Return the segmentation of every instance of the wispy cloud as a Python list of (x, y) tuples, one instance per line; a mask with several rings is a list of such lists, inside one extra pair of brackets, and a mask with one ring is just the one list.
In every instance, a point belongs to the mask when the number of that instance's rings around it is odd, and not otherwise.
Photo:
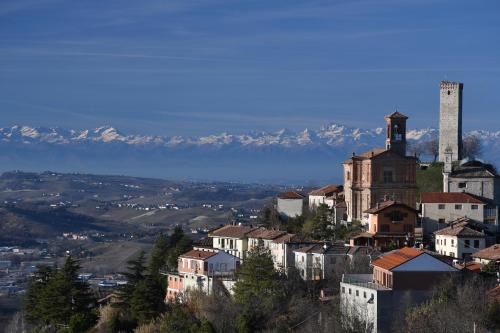
[(2, 0), (0, 3), (0, 16), (6, 15), (26, 10), (36, 9), (44, 6), (50, 4), (60, 2), (63, 0)]

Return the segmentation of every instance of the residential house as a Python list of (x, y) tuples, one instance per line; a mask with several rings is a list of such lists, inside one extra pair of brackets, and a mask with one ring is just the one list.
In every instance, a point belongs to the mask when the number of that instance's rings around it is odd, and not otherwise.
[(248, 239), (247, 235), (252, 231), (259, 229), (251, 226), (237, 225), (226, 225), (217, 229), (210, 231), (208, 237), (212, 239), (213, 248), (217, 249), (222, 250), (235, 256), (239, 258), (244, 259), (248, 250)]
[(254, 247), (261, 245), (266, 249), (270, 249), (270, 245), (274, 239), (276, 239), (287, 234), (286, 231), (275, 230), (263, 228), (257, 228), (247, 233), (248, 243), (248, 250), (250, 250)]
[(288, 233), (285, 234), (274, 239), (269, 243), (269, 247), (274, 264), (276, 270), (284, 270), (286, 273), (290, 268), (295, 267), (295, 255), (293, 251), (297, 249), (309, 245), (316, 243), (311, 241), (306, 241), (297, 235)]
[(398, 319), (410, 307), (428, 300), (432, 295), (431, 289), (450, 274), (456, 274), (460, 271), (426, 251), (413, 248), (406, 247), (388, 253), (372, 261), (373, 269), (373, 274), (344, 274), (340, 286), (341, 310), (345, 319), (354, 318), (365, 323), (366, 331), (373, 332), (391, 332)]
[(319, 243), (310, 245), (294, 250), (295, 256), (295, 266), (301, 276), (305, 280), (321, 280), (333, 277), (339, 266), (343, 267), (349, 258), (347, 255), (349, 247), (342, 244), (336, 244), (332, 245), (324, 243)]
[(319, 206), (321, 204), (326, 204), (329, 208), (333, 208), (337, 201), (337, 199), (340, 199), (340, 194), (343, 190), (343, 185), (338, 185), (331, 184), (322, 187), (318, 189), (314, 190), (309, 193), (309, 208), (312, 210)]
[(449, 222), (457, 220), (458, 218), (465, 217), (476, 222), (484, 224), (485, 228), (495, 232), (498, 228), (498, 207), (489, 199), (465, 192), (427, 192), (421, 194), (421, 220), (424, 236), (428, 236), (440, 229), (446, 227)]
[(464, 192), (464, 191), (477, 196), (489, 199), (496, 205), (500, 205), (500, 177), (493, 166), (478, 160), (465, 160), (458, 165), (454, 167), (451, 162), (445, 162), (443, 173), (443, 192)]
[(482, 265), (487, 265), (491, 262), (495, 262), (499, 264), (500, 264), (500, 244), (495, 244), (491, 246), (478, 251), (473, 253), (471, 256), (475, 262), (477, 262), (481, 264)]
[(379, 148), (373, 149), (360, 155), (354, 155), (343, 163), (344, 171), (344, 193), (347, 210), (348, 221), (356, 220), (362, 221), (368, 218), (363, 213), (374, 207), (379, 202), (387, 200), (393, 200), (401, 202), (411, 207), (415, 207), (416, 201), (416, 174), (417, 160), (415, 156), (406, 156), (406, 123), (407, 117), (397, 111), (385, 117), (387, 123), (385, 148)]
[(216, 278), (233, 278), (235, 270), (240, 266), (240, 259), (230, 254), (223, 251), (219, 251), (212, 249), (192, 249), (178, 257), (178, 273), (174, 273), (168, 274), (167, 280), (168, 284), (166, 296), (166, 300), (170, 301), (181, 297), (191, 290), (200, 290), (208, 294), (212, 292)]
[(277, 200), (277, 211), (281, 216), (286, 218), (290, 217), (294, 217), (301, 216), (303, 213), (304, 199), (304, 195), (294, 191), (290, 191), (286, 192), (283, 192), (278, 195)]
[(400, 247), (412, 245), (414, 241), (414, 230), (416, 225), (417, 211), (404, 203), (396, 201), (385, 201), (376, 204), (374, 207), (365, 211), (368, 215), (368, 230), (353, 237), (350, 241), (350, 245), (356, 245), (373, 246), (377, 248)]
[(463, 218), (449, 224), (449, 226), (434, 232), (435, 240), (435, 248), (437, 253), (459, 259), (466, 259), (473, 253), (485, 248), (485, 234), (481, 231), (476, 230), (470, 220)]

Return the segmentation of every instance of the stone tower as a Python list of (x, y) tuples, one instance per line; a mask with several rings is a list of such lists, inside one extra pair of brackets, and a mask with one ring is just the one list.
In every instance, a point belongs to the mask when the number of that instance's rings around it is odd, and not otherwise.
[(445, 162), (445, 153), (447, 149), (452, 150), (452, 161), (456, 161), (462, 159), (462, 101), (463, 83), (443, 81), (440, 84), (440, 107), (439, 152), (439, 162)]
[(386, 138), (386, 150), (390, 150), (397, 153), (402, 156), (406, 156), (406, 121), (408, 117), (396, 111), (389, 115), (384, 117), (387, 123)]

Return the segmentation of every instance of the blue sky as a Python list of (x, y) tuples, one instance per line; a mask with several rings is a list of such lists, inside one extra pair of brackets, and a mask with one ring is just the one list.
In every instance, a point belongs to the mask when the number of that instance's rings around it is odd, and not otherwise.
[(464, 123), (466, 129), (500, 129), (500, 4), (499, 0), (367, 0), (319, 1), (227, 0), (117, 1), (1, 0), (0, 5), (0, 126), (19, 124), (78, 128), (113, 125), (127, 132), (167, 135), (201, 135), (213, 132), (316, 128), (326, 123), (335, 122), (358, 127), (377, 127), (382, 125), (383, 116), (396, 108), (410, 116), (410, 127), (436, 127), (438, 122), (438, 86), (441, 79), (464, 81)]

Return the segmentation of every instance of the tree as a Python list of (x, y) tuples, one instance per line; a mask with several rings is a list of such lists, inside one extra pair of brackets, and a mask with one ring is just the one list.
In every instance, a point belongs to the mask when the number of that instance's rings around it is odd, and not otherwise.
[(185, 307), (179, 304), (172, 304), (169, 310), (161, 320), (160, 324), (160, 328), (161, 332), (170, 333), (184, 332), (189, 333), (216, 333), (211, 323), (206, 319), (199, 320)]
[(54, 272), (46, 267), (39, 268), (33, 281), (31, 282), (26, 295), (25, 304), (26, 317), (31, 323), (35, 324), (48, 325), (54, 327), (71, 324), (70, 331), (79, 329), (82, 327), (90, 328), (96, 321), (97, 317), (93, 311), (95, 307), (95, 300), (87, 283), (78, 279), (78, 271), (80, 267), (76, 260), (69, 256), (66, 260), (62, 268)]
[(185, 235), (181, 227), (180, 226), (176, 226), (173, 233), (170, 238), (169, 250), (166, 256), (166, 265), (168, 269), (172, 271), (176, 271), (178, 262), (178, 256), (184, 253), (190, 249), (192, 245), (192, 241), (189, 237)]
[(160, 270), (165, 267), (169, 248), (167, 239), (164, 234), (160, 234), (156, 239), (154, 245), (153, 249), (152, 249), (148, 266), (148, 273), (155, 278), (163, 285), (165, 285), (165, 279), (160, 276)]
[(482, 153), (482, 145), (481, 140), (477, 136), (473, 134), (470, 134), (463, 138), (462, 143), (462, 154), (464, 158), (468, 158), (479, 157)]
[(439, 155), (439, 138), (436, 136), (434, 136), (430, 139), (422, 143), (422, 149), (424, 153), (433, 157), (433, 162), (436, 162)]
[(284, 295), (280, 280), (280, 274), (275, 271), (273, 262), (269, 251), (260, 244), (251, 250), (237, 273), (238, 279), (234, 287), (234, 297), (235, 301), (241, 308), (240, 313), (236, 319), (236, 325), (239, 332), (250, 332), (265, 328), (265, 326), (268, 320), (279, 306)]
[(332, 228), (331, 211), (327, 204), (320, 204), (309, 218), (307, 218), (303, 226), (303, 233), (311, 238), (316, 239), (330, 239), (333, 235)]
[(160, 314), (164, 308), (163, 295), (164, 297), (164, 289), (157, 279), (149, 275), (142, 280), (138, 282), (133, 291), (130, 300), (130, 311), (133, 318), (140, 324), (146, 323)]
[(132, 259), (127, 262), (127, 270), (122, 273), (126, 279), (127, 283), (119, 287), (117, 291), (117, 300), (113, 305), (120, 308), (126, 312), (130, 309), (130, 302), (134, 291), (138, 284), (144, 279), (145, 273), (145, 267), (144, 263), (145, 259), (145, 254), (142, 250), (135, 259)]

